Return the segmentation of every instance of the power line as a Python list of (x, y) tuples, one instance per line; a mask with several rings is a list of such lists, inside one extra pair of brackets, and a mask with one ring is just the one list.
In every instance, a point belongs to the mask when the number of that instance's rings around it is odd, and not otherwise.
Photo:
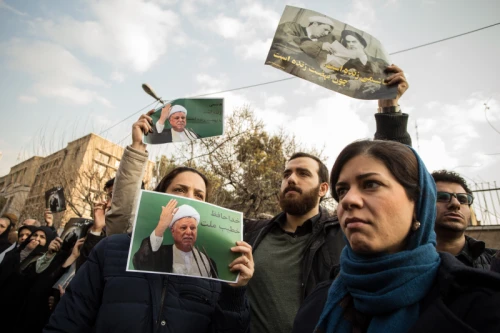
[(133, 113), (125, 118), (119, 122), (113, 125), (107, 129), (99, 133), (100, 136), (104, 133), (115, 127), (123, 122), (128, 119), (140, 112), (152, 105), (159, 102), (155, 101), (154, 101), (141, 109)]
[(392, 55), (397, 54), (405, 52), (423, 47), (431, 45), (463, 36), (469, 34), (486, 29), (490, 28), (497, 25), (500, 25), (500, 22), (491, 25), (480, 28), (463, 33), (453, 36), (442, 39), (424, 44), (406, 49), (399, 51), (394, 52), (389, 54)]
[[(473, 30), (463, 33), (442, 39), (424, 44), (394, 52), (388, 54), (393, 55), (403, 53), (412, 50), (420, 48), (452, 39), (456, 38), (479, 31), (493, 27), (500, 24), (500, 22), (494, 24)], [(290, 80), (297, 79), (297, 77), (289, 77), (291, 78), (280, 79), (251, 85), (214, 92), (194, 96), (188, 97), (191, 98), (209, 96), (211, 95), (247, 89), (276, 83)], [(128, 116), (119, 122), (113, 125), (109, 128), (101, 132), (100, 135), (105, 132), (106, 132), (145, 109), (156, 102), (154, 102), (136, 112)]]

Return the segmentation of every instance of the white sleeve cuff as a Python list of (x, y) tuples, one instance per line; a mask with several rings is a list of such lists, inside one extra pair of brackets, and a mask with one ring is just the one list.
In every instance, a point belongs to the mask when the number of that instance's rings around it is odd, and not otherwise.
[(160, 124), (158, 120), (156, 123), (156, 128), (158, 133), (162, 133), (164, 128), (164, 124)]
[(155, 232), (154, 229), (150, 236), (150, 240), (153, 253), (154, 252), (158, 251), (158, 250), (161, 246), (163, 241), (163, 237), (159, 237), (155, 235)]

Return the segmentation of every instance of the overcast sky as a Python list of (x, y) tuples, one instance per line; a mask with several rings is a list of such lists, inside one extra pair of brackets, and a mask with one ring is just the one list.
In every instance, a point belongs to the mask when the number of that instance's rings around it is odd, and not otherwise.
[[(141, 84), (147, 81), (163, 98), (172, 99), (219, 91), (286, 78), (290, 75), (263, 64), (282, 12), (287, 4), (311, 9), (365, 30), (380, 40), (389, 53), (441, 39), (500, 22), (500, 1), (483, 1), (381, 0), (377, 1), (339, 0), (297, 2), (241, 0), (237, 1), (191, 0), (22, 1), (0, 0), (0, 153), (0, 175), (7, 174), (12, 166), (36, 153), (47, 153), (64, 147), (67, 142), (92, 132), (123, 145), (130, 144), (129, 130), (139, 114), (106, 132), (102, 131), (152, 102), (151, 98), (142, 91)], [(500, 25), (447, 41), (392, 56), (392, 62), (404, 69), (411, 87), (400, 101), (403, 111), (410, 114), (409, 130), (415, 146), (431, 171), (440, 168), (454, 169), (475, 182), (500, 182), (500, 71), (498, 62), (500, 58)], [(283, 82), (214, 95), (225, 98), (226, 113), (239, 106), (249, 105), (272, 133), (282, 126), (310, 147), (325, 147), (329, 169), (340, 150), (355, 139), (372, 137), (375, 129), (374, 116), (377, 102), (351, 99), (302, 80), (295, 79)], [(167, 147), (151, 149), (153, 154), (166, 153)], [(415, 129), (416, 121), (418, 125), (418, 141)], [(486, 101), (489, 107), (485, 114)]]

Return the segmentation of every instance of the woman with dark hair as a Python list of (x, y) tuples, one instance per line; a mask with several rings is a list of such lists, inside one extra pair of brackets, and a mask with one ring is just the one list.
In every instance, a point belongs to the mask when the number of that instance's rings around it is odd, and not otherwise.
[(8, 252), (0, 265), (0, 285), (3, 289), (6, 285), (5, 281), (12, 279), (12, 278), (17, 279), (18, 274), (21, 274), (29, 265), (33, 263), (47, 251), (50, 243), (55, 237), (55, 235), (51, 229), (47, 227), (37, 227), (27, 240), (25, 240), (16, 250)]
[(330, 178), (332, 195), (338, 203), (338, 214), (340, 225), (347, 241), (340, 260), (340, 271), (333, 283), (320, 285), (304, 302), (295, 320), (293, 332), (500, 332), (500, 276), (466, 267), (449, 254), (436, 252), (436, 236), (434, 232), (434, 222), (436, 214), (436, 189), (434, 181), (417, 153), (410, 148), (399, 143), (387, 141), (358, 141), (347, 146), (339, 155), (333, 167)]
[[(2, 328), (6, 332), (13, 332), (19, 329), (17, 320), (15, 320), (20, 315), (21, 307), (29, 293), (29, 287), (32, 283), (31, 276), (28, 272), (35, 267), (37, 259), (41, 257), (48, 249), (50, 242), (56, 237), (51, 229), (47, 227), (37, 227), (31, 235), (17, 248), (7, 253), (4, 259), (0, 265), (0, 294), (4, 300), (9, 300), (9, 305), (6, 310), (2, 314), (6, 317), (14, 320), (8, 320)], [(11, 327), (10, 325), (16, 325)]]
[[(152, 125), (150, 113), (141, 116), (133, 126), (133, 144), (126, 148), (115, 179), (111, 208), (106, 217), (107, 234), (114, 234), (105, 238), (94, 248), (87, 261), (76, 274), (50, 319), (44, 332), (194, 332), (247, 332), (249, 325), (249, 310), (246, 298), (246, 286), (254, 271), (251, 246), (244, 242), (237, 242), (231, 251), (243, 254), (231, 263), (231, 271), (239, 271), (240, 275), (238, 282), (231, 285), (217, 281), (188, 277), (132, 272), (126, 272), (126, 267), (131, 238), (126, 232), (132, 228), (133, 217), (142, 179), (142, 174), (148, 159), (146, 147), (142, 142), (143, 133), (149, 133)], [(170, 172), (157, 186), (156, 191), (182, 196), (202, 201), (206, 200), (209, 186), (207, 178), (195, 169), (180, 167)]]

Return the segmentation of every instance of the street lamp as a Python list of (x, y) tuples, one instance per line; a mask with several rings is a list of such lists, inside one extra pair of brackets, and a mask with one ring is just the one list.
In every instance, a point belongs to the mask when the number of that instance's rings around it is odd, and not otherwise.
[(156, 100), (164, 105), (165, 105), (165, 102), (159, 97), (157, 95), (153, 89), (148, 84), (144, 83), (143, 85), (142, 83), (142, 87), (145, 92)]

